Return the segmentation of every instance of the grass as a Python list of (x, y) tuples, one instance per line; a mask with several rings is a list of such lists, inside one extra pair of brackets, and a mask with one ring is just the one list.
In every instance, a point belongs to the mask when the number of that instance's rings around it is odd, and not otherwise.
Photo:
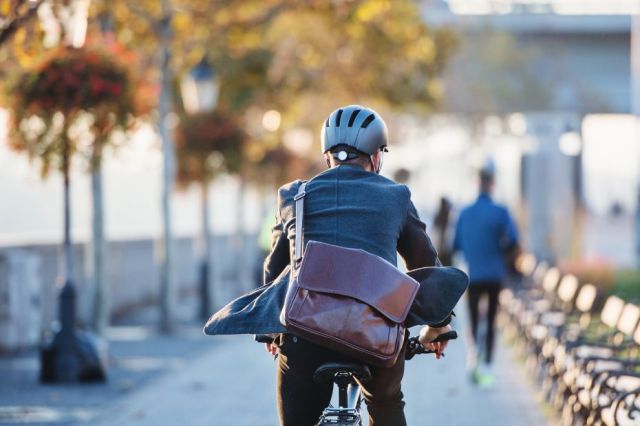
[(614, 274), (612, 287), (611, 288), (611, 294), (617, 295), (627, 302), (636, 303), (640, 303), (640, 270), (634, 269), (626, 269), (622, 270), (616, 270)]

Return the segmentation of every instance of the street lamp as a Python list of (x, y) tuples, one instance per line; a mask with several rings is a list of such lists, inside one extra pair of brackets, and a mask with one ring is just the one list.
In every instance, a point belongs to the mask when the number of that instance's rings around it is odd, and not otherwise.
[(182, 98), (185, 111), (190, 114), (212, 111), (216, 108), (219, 94), (219, 80), (214, 70), (209, 64), (205, 57), (194, 67), (182, 78), (181, 85)]
[(582, 141), (580, 136), (577, 131), (568, 130), (561, 135), (558, 142), (559, 146), (560, 152), (568, 156), (574, 157), (578, 156), (581, 152), (582, 145)]
[[(213, 111), (217, 104), (219, 92), (219, 80), (214, 70), (204, 57), (200, 62), (185, 75), (181, 82), (182, 99), (185, 111), (190, 114), (195, 114)], [(202, 183), (202, 249), (199, 273), (199, 280), (200, 302), (198, 315), (200, 319), (206, 320), (211, 312), (211, 301), (209, 284), (211, 249), (208, 201), (208, 186), (206, 181)]]

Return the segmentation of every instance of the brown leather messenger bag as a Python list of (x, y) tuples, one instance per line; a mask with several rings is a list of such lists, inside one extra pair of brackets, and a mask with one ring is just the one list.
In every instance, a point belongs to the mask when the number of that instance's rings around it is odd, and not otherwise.
[(306, 181), (300, 187), (295, 198), (295, 254), (292, 264), (289, 285), (280, 320), (288, 331), (323, 346), (373, 365), (388, 367), (394, 365), (402, 348), (405, 330), (404, 322), (419, 288), (419, 283), (385, 260), (363, 250), (346, 248), (310, 240), (303, 251), (303, 221)]

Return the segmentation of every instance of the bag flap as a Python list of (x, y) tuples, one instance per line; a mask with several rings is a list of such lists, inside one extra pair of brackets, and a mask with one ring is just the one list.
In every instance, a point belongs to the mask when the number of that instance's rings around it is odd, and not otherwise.
[(368, 304), (394, 322), (401, 323), (405, 320), (419, 287), (416, 281), (382, 258), (359, 249), (346, 248), (310, 240), (306, 246), (302, 262), (297, 279), (299, 287), (309, 290), (347, 296)]
[(406, 273), (420, 283), (420, 288), (415, 298), (406, 322), (407, 327), (418, 325), (431, 325), (440, 323), (448, 317), (466, 290), (469, 283), (469, 278), (463, 271), (452, 267), (426, 267), (409, 271)]

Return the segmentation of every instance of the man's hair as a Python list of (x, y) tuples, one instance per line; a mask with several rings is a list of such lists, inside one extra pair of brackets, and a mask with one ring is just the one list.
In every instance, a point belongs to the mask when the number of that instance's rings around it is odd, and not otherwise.
[(490, 186), (494, 183), (494, 173), (490, 171), (484, 169), (482, 170), (481, 170), (479, 175), (480, 179), (480, 186), (482, 190), (488, 190)]
[[(357, 164), (365, 167), (370, 164), (371, 160), (369, 155), (358, 150), (348, 145), (344, 144), (340, 144), (330, 149), (327, 153), (333, 160), (332, 161), (336, 164)], [(340, 155), (341, 151), (346, 153), (346, 157), (344, 160), (340, 159)]]

